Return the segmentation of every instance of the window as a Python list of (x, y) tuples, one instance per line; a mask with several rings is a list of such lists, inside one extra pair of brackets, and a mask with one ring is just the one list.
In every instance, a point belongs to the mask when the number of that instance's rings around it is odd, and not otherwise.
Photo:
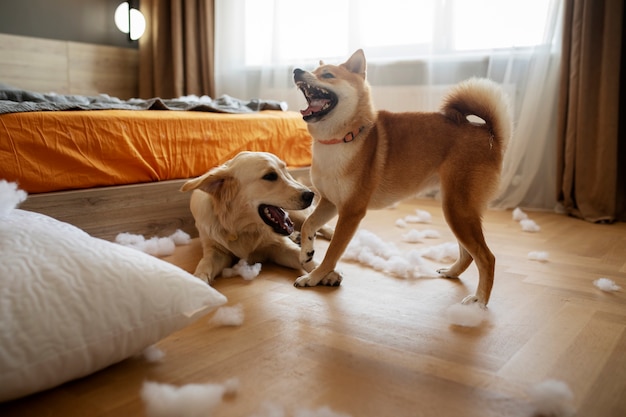
[(410, 59), (429, 54), (445, 54), (516, 47), (531, 47), (542, 43), (550, 2), (543, 0), (508, 1), (504, 0), (318, 0), (314, 2), (295, 0), (245, 0), (245, 61), (247, 66), (286, 64), (305, 60), (343, 58), (358, 48), (366, 48), (369, 59)]

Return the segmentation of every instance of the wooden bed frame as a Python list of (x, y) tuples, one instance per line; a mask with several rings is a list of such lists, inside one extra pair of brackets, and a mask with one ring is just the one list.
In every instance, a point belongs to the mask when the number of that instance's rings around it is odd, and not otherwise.
[[(19, 208), (41, 213), (76, 226), (93, 236), (113, 241), (118, 233), (125, 232), (143, 235), (148, 238), (154, 236), (167, 236), (180, 229), (194, 237), (198, 235), (193, 217), (189, 208), (190, 193), (181, 192), (180, 188), (186, 179), (137, 184), (48, 193), (31, 194)], [(289, 170), (295, 179), (306, 185), (310, 185), (309, 168), (295, 168)]]
[(147, 237), (158, 236), (167, 236), (180, 228), (195, 238), (197, 234), (189, 207), (190, 194), (178, 191), (185, 180), (173, 180), (159, 182), (106, 187), (69, 191), (34, 194), (29, 195), (27, 200), (18, 208), (38, 212), (77, 226), (93, 236), (113, 241), (118, 233), (125, 232), (143, 235)]
[[(138, 96), (138, 51), (134, 49), (0, 34), (0, 82), (35, 91), (65, 94), (95, 95), (104, 93), (125, 99)], [(19, 208), (41, 213), (77, 226), (93, 236), (112, 241), (119, 232), (141, 234), (147, 237), (168, 235), (180, 228), (195, 238), (197, 234), (189, 207), (190, 194), (178, 191), (186, 179), (47, 193), (31, 194)], [(290, 171), (299, 181), (309, 184), (307, 167)]]

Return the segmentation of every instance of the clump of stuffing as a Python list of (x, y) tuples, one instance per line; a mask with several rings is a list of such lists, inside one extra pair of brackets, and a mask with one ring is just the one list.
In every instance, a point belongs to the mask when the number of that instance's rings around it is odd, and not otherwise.
[(153, 363), (160, 362), (162, 361), (165, 355), (165, 353), (155, 345), (151, 345), (144, 349), (144, 350), (142, 354), (146, 361)]
[(451, 262), (455, 261), (458, 257), (458, 244), (451, 242), (447, 242), (427, 248), (421, 252), (422, 256), (433, 260), (439, 262)]
[(542, 229), (534, 221), (529, 218), (529, 216), (519, 208), (514, 209), (512, 214), (513, 220), (519, 222), (521, 227), (522, 231), (534, 233), (532, 232), (538, 232)]
[(244, 319), (244, 313), (242, 304), (238, 304), (233, 306), (223, 306), (217, 309), (209, 321), (209, 323), (213, 324), (217, 326), (242, 326)]
[(239, 383), (235, 378), (222, 384), (189, 384), (178, 387), (173, 385), (146, 381), (143, 385), (141, 392), (141, 396), (146, 406), (146, 413), (148, 417), (206, 417), (211, 415), (213, 410), (221, 403), (224, 395), (232, 395), (236, 393)]
[(19, 204), (26, 200), (27, 196), (26, 192), (18, 188), (17, 184), (13, 182), (10, 183), (5, 180), (0, 180), (0, 218), (8, 216), (12, 210), (16, 208)]
[(440, 234), (438, 231), (429, 229), (424, 230), (420, 231), (415, 229), (410, 229), (407, 233), (402, 235), (403, 241), (410, 243), (420, 243), (423, 239), (432, 238), (439, 238)]
[(326, 406), (314, 410), (304, 409), (296, 409), (293, 413), (289, 414), (288, 413), (283, 406), (271, 402), (267, 402), (262, 405), (260, 410), (256, 413), (248, 417), (285, 417), (289, 416), (298, 417), (351, 417), (348, 414), (337, 412)]
[(593, 281), (594, 285), (601, 290), (607, 292), (613, 292), (621, 290), (621, 287), (618, 285), (612, 280), (608, 278), (602, 277), (604, 278), (599, 278)]
[(411, 251), (407, 253), (401, 253), (395, 245), (385, 242), (373, 233), (366, 230), (359, 230), (354, 236), (344, 254), (343, 259), (357, 262), (370, 267), (378, 271), (385, 272), (404, 278), (435, 277), (439, 275), (427, 265), (423, 258), (428, 255), (432, 255), (433, 251), (430, 247), (421, 251)]
[(520, 224), (522, 231), (534, 233), (534, 232), (538, 232), (541, 230), (540, 226), (536, 224), (533, 220), (529, 219), (524, 219), (520, 221)]
[(186, 245), (190, 244), (191, 240), (191, 238), (189, 234), (180, 229), (177, 229), (173, 234), (168, 237), (174, 242), (176, 246), (182, 245)]
[(301, 409), (295, 411), (294, 417), (350, 417), (348, 414), (337, 412), (333, 410), (327, 406), (323, 406), (315, 410)]
[(402, 228), (406, 228), (407, 226), (407, 222), (403, 219), (397, 219), (395, 223), (396, 227)]
[(575, 411), (574, 407), (572, 403), (574, 397), (572, 392), (567, 384), (561, 381), (555, 380), (547, 380), (533, 386), (529, 392), (530, 400), (535, 409), (536, 414), (545, 417), (569, 417), (574, 415)]
[(120, 233), (116, 236), (115, 241), (116, 243), (142, 251), (154, 256), (167, 256), (173, 254), (177, 245), (185, 245), (190, 243), (190, 236), (180, 229), (168, 237), (153, 237), (149, 239), (145, 239), (142, 235), (127, 233)]
[(521, 209), (518, 207), (514, 209), (512, 213), (513, 220), (519, 222), (522, 220), (528, 219), (528, 215)]
[(407, 223), (431, 223), (432, 221), (432, 217), (430, 213), (428, 211), (417, 209), (415, 215), (411, 215), (405, 216), (403, 220)]
[(454, 325), (466, 327), (476, 327), (486, 320), (488, 313), (479, 303), (473, 303), (471, 304), (454, 304), (447, 309), (446, 314), (449, 322)]
[(528, 253), (528, 259), (541, 262), (547, 262), (549, 256), (548, 252), (542, 251), (532, 251)]
[(262, 267), (261, 263), (256, 263), (252, 265), (249, 265), (246, 260), (242, 259), (236, 264), (230, 268), (225, 268), (222, 272), (222, 277), (228, 278), (238, 276), (242, 277), (245, 280), (252, 280), (258, 276), (260, 272)]

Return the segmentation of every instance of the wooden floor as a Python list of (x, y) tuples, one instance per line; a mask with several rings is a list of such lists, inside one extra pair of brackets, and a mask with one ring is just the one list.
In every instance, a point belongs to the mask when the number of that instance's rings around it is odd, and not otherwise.
[[(149, 363), (140, 358), (129, 359), (96, 374), (49, 391), (0, 406), (1, 416), (140, 416), (145, 414), (139, 392), (144, 379), (175, 384), (223, 382), (236, 376), (241, 384), (236, 396), (225, 399), (212, 416), (264, 416), (261, 410), (269, 404), (284, 408), (288, 417), (300, 410), (326, 407), (353, 417), (448, 416), (533, 416), (527, 393), (532, 386), (547, 379), (560, 379), (572, 389), (578, 417), (626, 417), (626, 292), (605, 293), (591, 283), (600, 276), (610, 278), (626, 290), (626, 224), (597, 225), (551, 213), (526, 212), (542, 228), (539, 233), (523, 232), (509, 211), (491, 211), (485, 214), (485, 234), (497, 258), (496, 281), (489, 306), (488, 321), (475, 329), (451, 326), (444, 312), (476, 288), (477, 272), (473, 264), (460, 281), (439, 278), (405, 279), (389, 276), (353, 263), (341, 262), (345, 282), (338, 288), (295, 289), (292, 285), (296, 272), (265, 264), (259, 277), (249, 283), (239, 278), (218, 279), (214, 286), (229, 298), (229, 305), (242, 304), (246, 316), (241, 327), (214, 327), (204, 318), (157, 344), (166, 354), (161, 364)], [(416, 200), (393, 209), (369, 212), (361, 227), (397, 244), (402, 251), (453, 240), (436, 201)], [(407, 231), (395, 227), (395, 221), (418, 208), (427, 210), (433, 215), (432, 225), (410, 225), (418, 229), (437, 229), (443, 237), (418, 244), (402, 243), (401, 235)], [(200, 248), (196, 239), (191, 246), (181, 247), (168, 260), (192, 271), (200, 257)], [(548, 251), (548, 262), (528, 260), (529, 251)], [(322, 256), (327, 243), (318, 239), (318, 256)]]

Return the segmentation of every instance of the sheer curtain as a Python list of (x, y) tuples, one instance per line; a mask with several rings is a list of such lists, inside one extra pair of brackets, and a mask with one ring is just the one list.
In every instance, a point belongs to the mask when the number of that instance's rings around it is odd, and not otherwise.
[(315, 2), (295, 2), (291, 0), (215, 0), (216, 35), (215, 75), (217, 95), (226, 94), (244, 99), (261, 98), (287, 101), (291, 111), (303, 108), (305, 103), (292, 81), (293, 68), (313, 69), (321, 59), (330, 63), (341, 63), (359, 48), (363, 48), (368, 60), (368, 75), (376, 108), (396, 111), (437, 110), (442, 97), (451, 85), (473, 76), (489, 78), (501, 84), (509, 94), (514, 114), (515, 132), (505, 159), (500, 190), (493, 203), (493, 207), (508, 208), (519, 206), (527, 208), (553, 209), (556, 205), (556, 132), (563, 0), (534, 0), (511, 2), (496, 0), (423, 0), (411, 2), (403, 0), (319, 0)]

